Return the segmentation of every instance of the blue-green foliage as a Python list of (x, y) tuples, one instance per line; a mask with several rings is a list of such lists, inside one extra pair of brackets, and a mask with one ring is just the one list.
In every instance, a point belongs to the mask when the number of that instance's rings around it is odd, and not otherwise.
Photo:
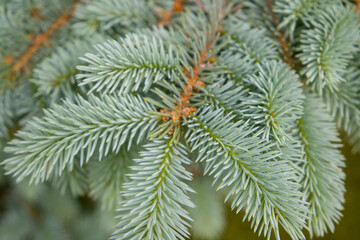
[[(191, 233), (210, 238), (218, 237), (224, 225), (220, 204), (221, 194), (237, 213), (241, 212), (259, 235), (280, 240), (280, 228), (284, 229), (292, 239), (305, 239), (305, 229), (313, 236), (322, 236), (340, 220), (344, 199), (344, 162), (335, 125), (345, 130), (355, 151), (360, 149), (360, 94), (358, 54), (360, 39), (358, 14), (349, 1), (320, 0), (249, 0), (235, 1), (215, 0), (187, 1), (181, 9), (169, 0), (103, 0), (83, 1), (77, 6), (72, 18), (43, 44), (20, 70), (14, 72), (13, 67), (27, 51), (38, 34), (45, 32), (64, 11), (71, 11), (74, 1), (50, 1), (48, 8), (44, 0), (0, 0), (0, 154), (7, 157), (2, 163), (7, 173), (19, 181), (38, 183), (48, 180), (63, 193), (88, 196), (100, 202), (103, 209), (118, 209), (118, 223), (112, 238), (118, 240), (164, 240), (189, 239)], [(11, 210), (4, 215), (6, 220), (0, 226), (8, 236), (14, 235), (13, 226), (24, 225), (20, 235), (29, 230), (25, 215)], [(60, 228), (58, 236), (48, 235), (48, 239), (73, 236)], [(35, 193), (24, 188), (25, 200), (30, 201)], [(214, 211), (206, 212), (204, 201), (207, 197)], [(53, 229), (53, 221), (42, 221), (47, 230)], [(162, 16), (170, 16), (170, 20), (161, 26)], [(204, 189), (190, 182), (205, 182)], [(96, 239), (97, 235), (81, 235), (87, 239)], [(60, 217), (68, 213), (59, 210)], [(81, 230), (86, 225), (76, 224)]]
[(243, 55), (243, 58), (248, 57), (252, 62), (257, 63), (261, 63), (265, 59), (273, 59), (277, 57), (277, 52), (274, 44), (271, 39), (265, 36), (264, 29), (251, 28), (247, 22), (241, 20), (241, 15), (237, 16), (235, 15), (228, 21), (224, 27), (225, 31), (228, 31), (229, 36), (231, 40), (228, 44), (227, 51), (231, 51), (233, 54), (235, 53)]
[(0, 101), (0, 137), (1, 141), (3, 141), (9, 137), (8, 128), (12, 124), (13, 112), (10, 103), (12, 102), (10, 101), (11, 95), (10, 97), (11, 93), (9, 92), (2, 92), (1, 98)]
[(117, 154), (110, 154), (101, 161), (92, 161), (88, 166), (89, 173), (88, 177), (89, 181), (90, 195), (95, 199), (99, 199), (103, 208), (111, 210), (115, 209), (118, 203), (122, 199), (122, 195), (119, 189), (121, 189), (123, 183), (127, 182), (128, 178), (127, 175), (130, 171), (130, 165), (132, 164), (132, 160), (138, 155), (138, 151), (135, 146), (129, 150), (125, 149), (127, 148), (123, 146)]
[(79, 162), (77, 158), (75, 162), (74, 161), (74, 165), (69, 165), (68, 169), (65, 171), (60, 175), (55, 175), (53, 179), (52, 180), (53, 185), (57, 188), (59, 189), (62, 194), (66, 193), (68, 190), (72, 195), (76, 196), (80, 196), (87, 192), (88, 188), (87, 169), (81, 167), (80, 164), (80, 160)]
[(291, 167), (285, 162), (280, 162), (275, 160), (281, 153), (271, 150), (272, 145), (262, 139), (255, 136), (251, 136), (253, 129), (249, 128), (246, 123), (239, 121), (232, 123), (234, 116), (223, 114), (221, 109), (202, 108), (195, 117), (195, 114), (186, 124), (189, 129), (187, 139), (190, 143), (192, 151), (199, 151), (197, 161), (204, 162), (205, 173), (213, 176), (215, 181), (218, 185), (218, 189), (228, 188), (227, 199), (231, 199), (233, 209), (237, 209), (237, 213), (244, 208), (245, 212), (244, 219), (248, 218), (254, 229), (270, 238), (273, 231), (279, 239), (279, 225), (288, 226), (287, 231), (294, 239), (303, 238), (301, 230), (305, 223), (306, 204), (301, 200), (302, 194), (298, 190), (299, 186), (296, 182), (297, 177)]
[[(30, 41), (25, 32), (23, 28), (18, 22), (17, 13), (12, 10), (5, 8), (5, 6), (0, 6), (0, 32), (1, 42), (0, 47), (1, 57), (5, 57), (6, 54), (12, 52), (20, 50), (25, 50)], [(15, 28), (18, 31), (14, 31)], [(13, 40), (16, 39), (16, 42)]]
[(85, 53), (93, 51), (93, 44), (102, 40), (103, 38), (96, 36), (88, 41), (76, 39), (67, 43), (62, 47), (60, 47), (50, 56), (42, 61), (33, 72), (32, 81), (37, 87), (38, 93), (45, 96), (48, 102), (56, 102), (63, 97), (66, 96), (70, 99), (74, 95), (72, 91), (76, 86), (75, 75), (79, 72), (75, 66), (83, 62), (79, 58), (85, 54)]
[(122, 215), (119, 216), (120, 220), (115, 233), (113, 239), (145, 239), (154, 240), (177, 239), (186, 239), (189, 235), (188, 228), (190, 219), (187, 212), (182, 207), (194, 207), (187, 194), (192, 191), (187, 185), (185, 181), (191, 181), (191, 174), (186, 170), (184, 165), (190, 164), (184, 144), (179, 143), (175, 145), (171, 140), (166, 138), (162, 140), (156, 140), (144, 146), (144, 151), (140, 151), (140, 158), (135, 160), (136, 165), (132, 167), (132, 172), (129, 176), (131, 181), (125, 184), (122, 195), (128, 199), (122, 203), (118, 210)]
[(294, 126), (296, 121), (302, 114), (302, 104), (303, 98), (301, 84), (298, 80), (298, 76), (285, 65), (274, 61), (270, 61), (263, 65), (264, 66), (259, 65), (259, 73), (255, 75), (251, 75), (246, 80), (248, 84), (254, 86), (254, 91), (249, 93), (250, 96), (243, 102), (242, 112), (244, 113), (244, 117), (249, 118), (253, 121), (256, 126), (261, 126), (259, 132), (268, 141), (271, 135), (279, 144), (284, 145), (288, 140), (292, 140), (289, 133)]
[(304, 148), (304, 156), (305, 162), (299, 165), (303, 168), (302, 175), (302, 182), (305, 199), (310, 203), (310, 210), (308, 223), (311, 236), (321, 236), (329, 230), (333, 232), (335, 228), (335, 224), (339, 221), (342, 215), (341, 211), (343, 208), (345, 187), (344, 189), (344, 181), (345, 175), (342, 169), (345, 167), (344, 158), (338, 149), (333, 146), (341, 146), (336, 128), (329, 115), (325, 110), (325, 106), (321, 103), (319, 98), (315, 98), (314, 96), (307, 94), (304, 104), (304, 116), (298, 121), (299, 129), (299, 136)]
[(82, 81), (81, 85), (93, 83), (94, 85), (90, 91), (101, 91), (105, 94), (108, 93), (119, 92), (119, 94), (126, 93), (140, 89), (146, 91), (149, 89), (153, 82), (157, 82), (161, 79), (166, 77), (170, 79), (174, 78), (179, 70), (179, 64), (178, 59), (170, 45), (170, 50), (165, 50), (163, 43), (155, 38), (149, 39), (146, 36), (130, 35), (123, 39), (119, 42), (112, 40), (100, 45), (96, 45), (97, 54), (86, 54), (82, 60), (89, 64), (77, 68), (85, 72), (77, 75)]
[(16, 156), (10, 158), (5, 161), (6, 167), (9, 171), (20, 180), (29, 175), (32, 182), (36, 183), (43, 180), (48, 179), (51, 174), (55, 174), (60, 175), (68, 165), (71, 167), (74, 163), (75, 156), (79, 155), (81, 164), (88, 162), (91, 157), (97, 151), (100, 159), (107, 155), (109, 151), (118, 152), (120, 147), (126, 140), (130, 141), (136, 137), (138, 143), (147, 133), (156, 126), (159, 118), (158, 114), (150, 113), (156, 111), (154, 107), (139, 98), (130, 96), (124, 97), (107, 96), (103, 98), (91, 97), (89, 102), (79, 96), (78, 105), (66, 100), (63, 105), (54, 105), (53, 109), (46, 111), (44, 118), (37, 118), (29, 123), (29, 128), (19, 132), (17, 135), (18, 139), (14, 140), (6, 151), (16, 153)]
[(349, 68), (348, 73), (344, 76), (345, 82), (341, 84), (341, 87), (338, 91), (334, 92), (327, 88), (324, 90), (323, 98), (332, 116), (336, 121), (338, 127), (343, 128), (346, 132), (349, 138), (350, 143), (354, 146), (353, 149), (357, 153), (360, 149), (360, 72), (358, 63), (355, 58), (350, 64)]
[[(52, 0), (15, 0), (5, 4), (0, 4), (0, 63), (0, 86), (4, 85), (4, 79), (6, 83), (11, 73), (10, 69), (15, 62), (19, 60), (26, 51), (37, 41), (37, 37), (43, 32), (50, 28), (54, 21), (62, 15), (64, 11), (70, 11), (69, 7), (76, 1), (72, 0), (66, 0), (62, 1)], [(35, 52), (33, 56), (24, 68), (30, 69), (30, 65), (38, 63), (45, 57), (51, 53), (51, 46), (57, 46), (66, 42), (70, 34), (68, 30), (69, 24), (65, 24), (58, 32), (54, 33), (55, 38), (49, 38), (44, 44), (46, 47), (41, 48)], [(11, 65), (3, 61), (5, 57), (11, 57), (13, 62)]]
[(329, 7), (315, 11), (316, 16), (311, 19), (311, 28), (302, 30), (300, 37), (300, 44), (299, 48), (301, 52), (298, 56), (304, 66), (300, 72), (308, 77), (306, 83), (315, 91), (321, 95), (325, 86), (329, 88), (333, 91), (340, 88), (340, 83), (345, 81), (343, 77), (347, 70), (347, 65), (353, 54), (357, 49), (357, 44), (359, 44), (360, 36), (357, 13), (351, 9), (339, 6)]
[(33, 95), (33, 93), (29, 87), (29, 84), (22, 81), (20, 81), (17, 86), (15, 90), (6, 90), (0, 91), (0, 146), (11, 138), (16, 131), (31, 117), (39, 112), (39, 107)]
[[(243, 14), (239, 14), (242, 19), (250, 24), (250, 26), (263, 29), (263, 30), (266, 34), (266, 35), (274, 37), (276, 33), (276, 26), (274, 26), (274, 21), (272, 17), (271, 12), (268, 7), (267, 2), (268, 4), (268, 1), (260, 0), (254, 0), (250, 1), (243, 1), (242, 5), (243, 9)], [(277, 34), (275, 37), (279, 37)]]
[(229, 81), (227, 82), (218, 77), (216, 83), (208, 84), (205, 89), (201, 92), (194, 95), (193, 100), (195, 106), (201, 106), (205, 103), (210, 105), (214, 104), (224, 109), (227, 113), (231, 112), (237, 115), (237, 119), (242, 119), (243, 115), (240, 110), (242, 101), (248, 93), (248, 89), (246, 89), (242, 86), (234, 81)]
[(31, 38), (45, 30), (55, 21), (70, 4), (74, 2), (73, 0), (65, 0), (61, 1), (53, 0), (14, 0), (7, 4), (0, 4), (0, 34), (1, 40), (0, 45), (1, 53), (13, 55), (15, 54), (18, 56), (28, 48), (29, 44), (31, 44)]
[(300, 25), (303, 24), (308, 27), (311, 25), (311, 21), (315, 19), (314, 12), (325, 7), (333, 5), (342, 2), (339, 0), (277, 0), (275, 2), (274, 11), (280, 15), (280, 23), (278, 27), (284, 30), (286, 35), (291, 37), (293, 40), (296, 28)]
[(151, 26), (156, 22), (154, 6), (151, 1), (141, 0), (95, 0), (78, 7), (76, 11), (75, 16), (76, 22), (73, 26), (73, 30), (77, 36), (89, 36), (95, 33), (99, 33), (113, 35), (123, 34), (129, 31), (133, 28), (141, 28)]
[(75, 0), (65, 0), (61, 1), (53, 0), (12, 0), (6, 5), (8, 9), (10, 9), (18, 13), (19, 18), (17, 18), (18, 24), (22, 26), (27, 30), (34, 34), (46, 31), (50, 25), (54, 23), (58, 17), (62, 15), (64, 11), (70, 10), (72, 4), (76, 2)]

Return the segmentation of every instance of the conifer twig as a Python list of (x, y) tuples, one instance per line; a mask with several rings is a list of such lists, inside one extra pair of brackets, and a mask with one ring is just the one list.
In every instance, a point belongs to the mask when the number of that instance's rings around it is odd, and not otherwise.
[(187, 0), (174, 0), (173, 7), (171, 10), (165, 11), (162, 15), (161, 19), (159, 20), (157, 24), (159, 28), (160, 27), (166, 25), (170, 20), (173, 15), (174, 14), (178, 12), (179, 12), (183, 11), (184, 5)]
[[(199, 74), (205, 65), (206, 64), (206, 60), (209, 56), (209, 52), (210, 48), (215, 40), (215, 36), (216, 36), (215, 32), (221, 32), (221, 25), (217, 26), (213, 25), (210, 31), (210, 36), (212, 36), (205, 45), (205, 49), (200, 53), (199, 62), (192, 67), (192, 71), (186, 70), (184, 74), (187, 78), (187, 83), (185, 86), (185, 90), (180, 93), (180, 101), (176, 105), (176, 110), (173, 110), (169, 113), (171, 114), (173, 123), (176, 125), (180, 124), (181, 117), (183, 116), (186, 118), (192, 113), (196, 112), (196, 109), (193, 107), (189, 107), (189, 98), (193, 95), (194, 87), (204, 87), (204, 82), (199, 79)], [(220, 20), (224, 17), (221, 13)], [(161, 112), (167, 112), (167, 110), (161, 110)], [(167, 118), (163, 120), (168, 120)]]
[(34, 42), (30, 45), (27, 51), (20, 57), (18, 61), (15, 62), (11, 69), (13, 73), (15, 73), (23, 69), (28, 63), (33, 56), (52, 36), (55, 32), (56, 32), (72, 18), (73, 14), (77, 7), (79, 3), (79, 0), (78, 0), (72, 5), (71, 10), (67, 11), (66, 11), (54, 22), (45, 32), (41, 33), (34, 38)]
[(290, 50), (289, 44), (286, 39), (285, 35), (282, 31), (277, 28), (278, 24), (278, 19), (275, 14), (273, 10), (271, 0), (266, 0), (266, 3), (271, 16), (274, 23), (275, 28), (279, 36), (275, 39), (280, 43), (284, 56), (284, 60), (291, 68), (293, 65), (294, 60)]

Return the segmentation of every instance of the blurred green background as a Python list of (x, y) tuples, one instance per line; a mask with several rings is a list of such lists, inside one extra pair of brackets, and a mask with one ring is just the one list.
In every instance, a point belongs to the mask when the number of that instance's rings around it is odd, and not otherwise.
[[(355, 155), (351, 153), (351, 148), (346, 144), (342, 150), (346, 158), (346, 165), (345, 172), (347, 176), (346, 179), (346, 198), (345, 209), (343, 213), (343, 217), (339, 224), (337, 225), (334, 233), (329, 233), (321, 238), (316, 238), (314, 239), (331, 240), (353, 240), (360, 239), (360, 154)], [(266, 239), (263, 237), (259, 237), (253, 233), (248, 222), (243, 222), (241, 214), (237, 215), (233, 213), (228, 208), (227, 215), (227, 225), (223, 236), (220, 240), (251, 240)], [(282, 234), (284, 240), (291, 239), (285, 235), (287, 234)], [(310, 239), (308, 235), (306, 239)]]

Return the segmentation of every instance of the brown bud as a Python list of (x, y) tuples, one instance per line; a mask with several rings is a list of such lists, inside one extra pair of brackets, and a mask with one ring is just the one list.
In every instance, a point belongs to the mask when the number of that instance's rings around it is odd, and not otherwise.
[(174, 12), (179, 12), (183, 11), (183, 0), (175, 0), (173, 7)]
[(194, 107), (187, 107), (183, 109), (182, 112), (185, 117), (188, 118), (189, 115), (197, 111), (196, 110)]
[[(205, 87), (205, 83), (202, 81), (197, 81), (195, 85), (196, 87), (200, 88), (204, 88)], [(197, 91), (199, 91), (199, 89), (194, 89)]]

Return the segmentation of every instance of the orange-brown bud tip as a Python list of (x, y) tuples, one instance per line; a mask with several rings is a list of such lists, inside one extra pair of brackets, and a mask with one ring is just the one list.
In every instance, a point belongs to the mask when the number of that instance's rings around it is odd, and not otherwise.
[[(200, 88), (204, 88), (205, 87), (205, 83), (202, 81), (197, 81), (195, 85), (196, 87)], [(201, 91), (199, 89), (195, 89), (197, 91)]]
[(187, 96), (182, 96), (180, 99), (182, 103), (186, 103), (189, 99), (189, 97)]
[(174, 12), (179, 12), (183, 11), (183, 0), (175, 0), (173, 7)]
[(194, 107), (187, 107), (182, 110), (183, 114), (187, 119), (189, 115), (197, 111), (196, 110)]
[(171, 110), (172, 119), (173, 123), (178, 124), (180, 122), (181, 114), (179, 114), (179, 112), (175, 110), (173, 110), (172, 112)]
[[(161, 117), (162, 119), (163, 124), (164, 123), (169, 121), (171, 118), (168, 116), (163, 116)], [(160, 113), (168, 114), (172, 114), (171, 111), (170, 111), (166, 109), (160, 109)]]

